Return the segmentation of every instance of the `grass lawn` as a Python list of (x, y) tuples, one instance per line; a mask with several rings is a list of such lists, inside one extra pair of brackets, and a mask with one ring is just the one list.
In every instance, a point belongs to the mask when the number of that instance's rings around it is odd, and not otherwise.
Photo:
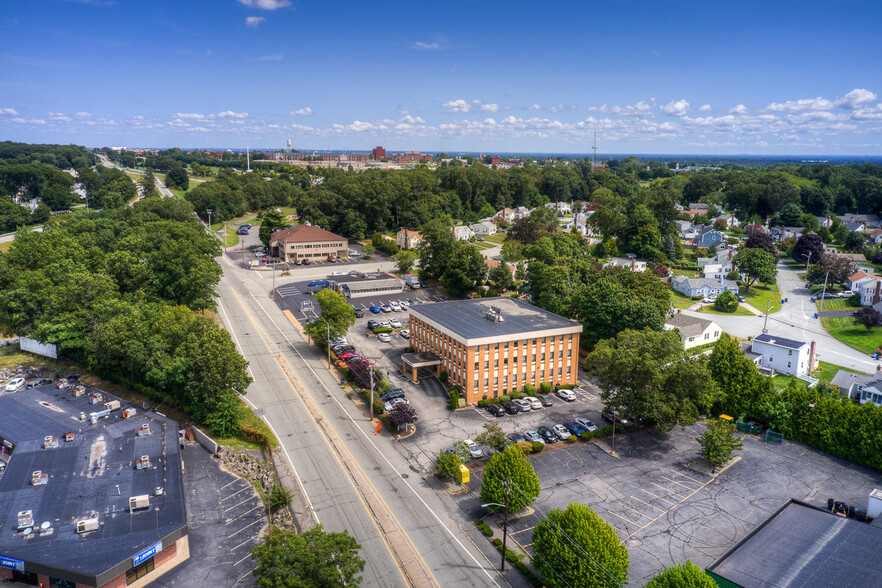
[(176, 197), (183, 200), (185, 197), (186, 191), (172, 188), (168, 188)]
[(712, 304), (708, 306), (702, 307), (697, 311), (704, 313), (735, 316), (757, 316), (750, 311), (740, 306), (735, 310), (737, 311), (731, 313), (727, 312), (722, 312), (715, 309)]
[(476, 242), (478, 241), (470, 243), (470, 245), (474, 246), (479, 249), (483, 250), (484, 249), (489, 249), (495, 247), (496, 245), (491, 243), (481, 242)]
[(820, 308), (821, 301), (823, 304), (823, 311), (852, 311), (859, 310), (862, 306), (852, 306), (848, 304), (848, 299), (826, 299), (822, 301), (817, 299), (816, 304)]
[(672, 270), (673, 275), (682, 275), (690, 278), (694, 278), (701, 277), (701, 269), (693, 271), (691, 270), (682, 270), (676, 269), (678, 270)]
[(823, 327), (833, 336), (837, 339), (854, 348), (869, 355), (882, 345), (882, 328), (877, 327), (869, 331), (864, 326), (858, 325), (854, 325), (852, 317), (823, 317), (820, 319)]
[(506, 234), (497, 232), (496, 234), (486, 237), (486, 241), (500, 245), (504, 242), (506, 238)]
[(687, 297), (681, 293), (675, 290), (671, 289), (670, 291), (671, 295), (671, 302), (673, 307), (683, 309), (687, 309), (697, 302), (699, 300), (694, 300)]
[(9, 240), (9, 242), (0, 243), (0, 252), (8, 252), (11, 247), (13, 242)]
[[(864, 374), (864, 372), (847, 368), (827, 362), (819, 361), (819, 367), (811, 375), (822, 383), (829, 384), (839, 371), (844, 371), (857, 374)], [(777, 387), (781, 389), (786, 388), (793, 379), (800, 384), (806, 385), (805, 382), (794, 377), (779, 374), (773, 377), (773, 381)]]
[(781, 304), (780, 292), (776, 284), (766, 285), (762, 285), (756, 283), (749, 288), (749, 292), (739, 288), (739, 292), (746, 298), (746, 302), (750, 304), (765, 314), (768, 301), (772, 302), (769, 312), (773, 313), (780, 310)]

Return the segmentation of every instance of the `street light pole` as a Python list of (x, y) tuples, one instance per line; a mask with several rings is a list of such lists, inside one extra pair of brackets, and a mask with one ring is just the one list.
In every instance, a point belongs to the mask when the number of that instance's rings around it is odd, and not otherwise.
[(327, 337), (326, 344), (328, 351), (328, 363), (329, 371), (331, 368), (331, 361), (330, 357), (331, 353), (330, 348), (330, 337), (329, 322), (326, 320)]
[(509, 496), (511, 480), (507, 479), (502, 482), (505, 492), (505, 504), (493, 503), (486, 503), (481, 505), (484, 509), (491, 506), (504, 507), (504, 520), (503, 531), (502, 554), (500, 569), (501, 573), (505, 571), (505, 557), (507, 541), (507, 534), (509, 507)]
[(767, 324), (768, 317), (770, 310), (771, 301), (767, 301), (767, 309), (765, 314), (764, 325), (762, 332), (764, 333), (768, 333)]
[(213, 211), (212, 209), (207, 209), (206, 211), (208, 215), (208, 229), (210, 233), (211, 231), (211, 215)]
[(373, 407), (374, 391), (373, 370), (368, 366), (370, 381), (370, 394), (369, 415), (369, 419), (372, 424), (373, 417)]

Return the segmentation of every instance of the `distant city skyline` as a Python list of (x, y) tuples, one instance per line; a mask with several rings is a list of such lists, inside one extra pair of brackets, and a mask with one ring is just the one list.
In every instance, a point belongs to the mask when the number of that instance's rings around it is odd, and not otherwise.
[(369, 151), (373, 146), (431, 152), (590, 153), (595, 131), (600, 153), (727, 155), (882, 155), (882, 70), (876, 61), (882, 52), (882, 4), (852, 1), (706, 3), (697, 1), (593, 3), (423, 4), (323, 2), (308, 3), (289, 0), (214, 0), (130, 2), (119, 0), (36, 0), (0, 10), (0, 29), (5, 41), (0, 57), (0, 138), (7, 140), (108, 146), (282, 148), (289, 138), (295, 148)]

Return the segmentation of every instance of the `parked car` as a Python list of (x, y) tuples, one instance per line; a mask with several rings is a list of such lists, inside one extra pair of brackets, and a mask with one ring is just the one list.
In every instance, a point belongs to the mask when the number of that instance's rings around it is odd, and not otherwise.
[(392, 307), (387, 304), (382, 304), (380, 307), (383, 313), (388, 313), (392, 312)]
[(523, 433), (525, 440), (532, 443), (534, 442), (545, 443), (542, 437), (538, 433), (537, 431), (533, 430), (528, 430)]
[(399, 301), (399, 305), (401, 308), (401, 309), (405, 311), (408, 310), (409, 306), (410, 306), (409, 302), (405, 301)]
[(372, 319), (368, 321), (367, 326), (368, 329), (371, 330), (378, 328), (380, 323), (377, 321)]
[(487, 407), (488, 412), (494, 416), (498, 418), (504, 416), (506, 413), (505, 409), (499, 404), (488, 404)]
[(554, 398), (549, 395), (541, 395), (537, 397), (543, 407), (548, 407), (553, 405), (553, 399)]
[(397, 301), (393, 301), (389, 304), (392, 310), (392, 311), (399, 312), (401, 311), (401, 306)]
[(237, 229), (236, 233), (239, 235), (247, 235), (249, 234), (249, 230), (245, 227), (244, 226)]
[(387, 333), (382, 333), (378, 334), (378, 340), (382, 342), (391, 342), (391, 338), (389, 334)]
[(338, 356), (339, 360), (346, 361), (353, 357), (358, 357), (360, 356), (353, 351), (348, 351)]
[(424, 281), (419, 281), (419, 287), (424, 289), (429, 287), (428, 286)]
[(560, 439), (554, 432), (553, 430), (547, 427), (539, 427), (536, 432), (541, 436), (543, 441), (547, 444), (551, 444), (559, 441)]
[(334, 255), (330, 255), (327, 257), (327, 261), (331, 263), (335, 263), (337, 260), (337, 259)]
[(506, 403), (502, 403), (501, 405), (505, 411), (509, 414), (517, 414), (521, 412), (519, 406), (511, 402)]
[(13, 379), (9, 381), (5, 388), (6, 392), (15, 392), (23, 388), (26, 384), (26, 380), (22, 377), (18, 377)]
[(303, 260), (298, 259), (298, 260), (295, 261), (295, 265), (299, 266), (303, 264)]
[(563, 424), (558, 424), (551, 428), (557, 436), (562, 440), (565, 440), (573, 435), (570, 432)]
[(385, 403), (390, 401), (396, 398), (404, 398), (405, 394), (403, 390), (399, 388), (390, 390), (380, 395), (380, 399)]
[(582, 417), (577, 419), (576, 417), (575, 422), (584, 428), (585, 430), (593, 432), (598, 428), (591, 420), (587, 418)]
[(409, 339), (410, 332), (409, 329), (402, 329), (399, 333), (399, 334), (402, 338)]
[(856, 293), (851, 290), (846, 290), (841, 293), (841, 297), (846, 298), (848, 298), (855, 295), (855, 294)]
[(510, 402), (518, 407), (520, 412), (529, 412), (532, 408), (532, 404), (524, 399), (514, 399)]
[(576, 395), (572, 390), (562, 389), (557, 391), (557, 396), (562, 399), (568, 402), (576, 401)]
[(361, 318), (365, 316), (365, 312), (364, 309), (359, 307), (360, 308), (355, 308), (355, 314), (356, 318)]
[(332, 351), (338, 358), (342, 355), (346, 353), (353, 352), (355, 351), (355, 347), (351, 345), (341, 345), (332, 347)]
[(409, 404), (409, 402), (406, 398), (398, 397), (384, 403), (384, 408), (387, 413), (397, 404)]
[(522, 399), (530, 403), (532, 409), (541, 409), (543, 406), (541, 402), (536, 397), (528, 396)]
[(391, 328), (391, 323), (388, 321), (381, 321), (378, 325), (382, 328)]
[(627, 419), (621, 418), (617, 413), (609, 411), (603, 411), (601, 414), (604, 420), (610, 423), (615, 423), (624, 425), (628, 423)]
[(472, 440), (466, 438), (465, 443), (469, 450), (470, 455), (474, 459), (479, 458), (484, 456), (483, 452), (479, 446)]
[(379, 314), (381, 312), (381, 308), (375, 305), (371, 305), (369, 309), (371, 313), (375, 314)]
[(525, 442), (526, 440), (524, 436), (517, 433), (512, 433), (514, 434), (509, 435), (509, 439), (514, 443), (516, 443)]
[(33, 388), (41, 386), (47, 384), (49, 384), (53, 381), (49, 378), (36, 378), (36, 379), (29, 381), (26, 386), (28, 388)]
[(400, 328), (403, 326), (397, 318), (390, 318), (389, 322), (392, 328)]
[(302, 264), (307, 266), (311, 264), (311, 261), (308, 259), (303, 259)]
[(571, 422), (564, 425), (569, 432), (573, 435), (579, 437), (583, 431), (584, 432), (588, 430), (580, 424), (575, 422)]
[(716, 296), (712, 296), (708, 297), (704, 297), (702, 300), (703, 303), (711, 303), (715, 302), (716, 298)]
[(331, 345), (344, 345), (348, 343), (346, 337), (340, 336), (330, 341)]

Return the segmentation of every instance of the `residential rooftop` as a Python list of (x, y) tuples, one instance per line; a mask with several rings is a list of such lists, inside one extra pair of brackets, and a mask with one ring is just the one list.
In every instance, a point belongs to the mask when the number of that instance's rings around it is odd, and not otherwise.
[(665, 324), (677, 329), (685, 336), (696, 336), (702, 334), (707, 328), (713, 324), (713, 321), (690, 316), (681, 313), (677, 313), (665, 321)]
[(765, 333), (754, 337), (754, 341), (758, 341), (792, 349), (799, 349), (808, 344), (809, 343), (774, 336)]

